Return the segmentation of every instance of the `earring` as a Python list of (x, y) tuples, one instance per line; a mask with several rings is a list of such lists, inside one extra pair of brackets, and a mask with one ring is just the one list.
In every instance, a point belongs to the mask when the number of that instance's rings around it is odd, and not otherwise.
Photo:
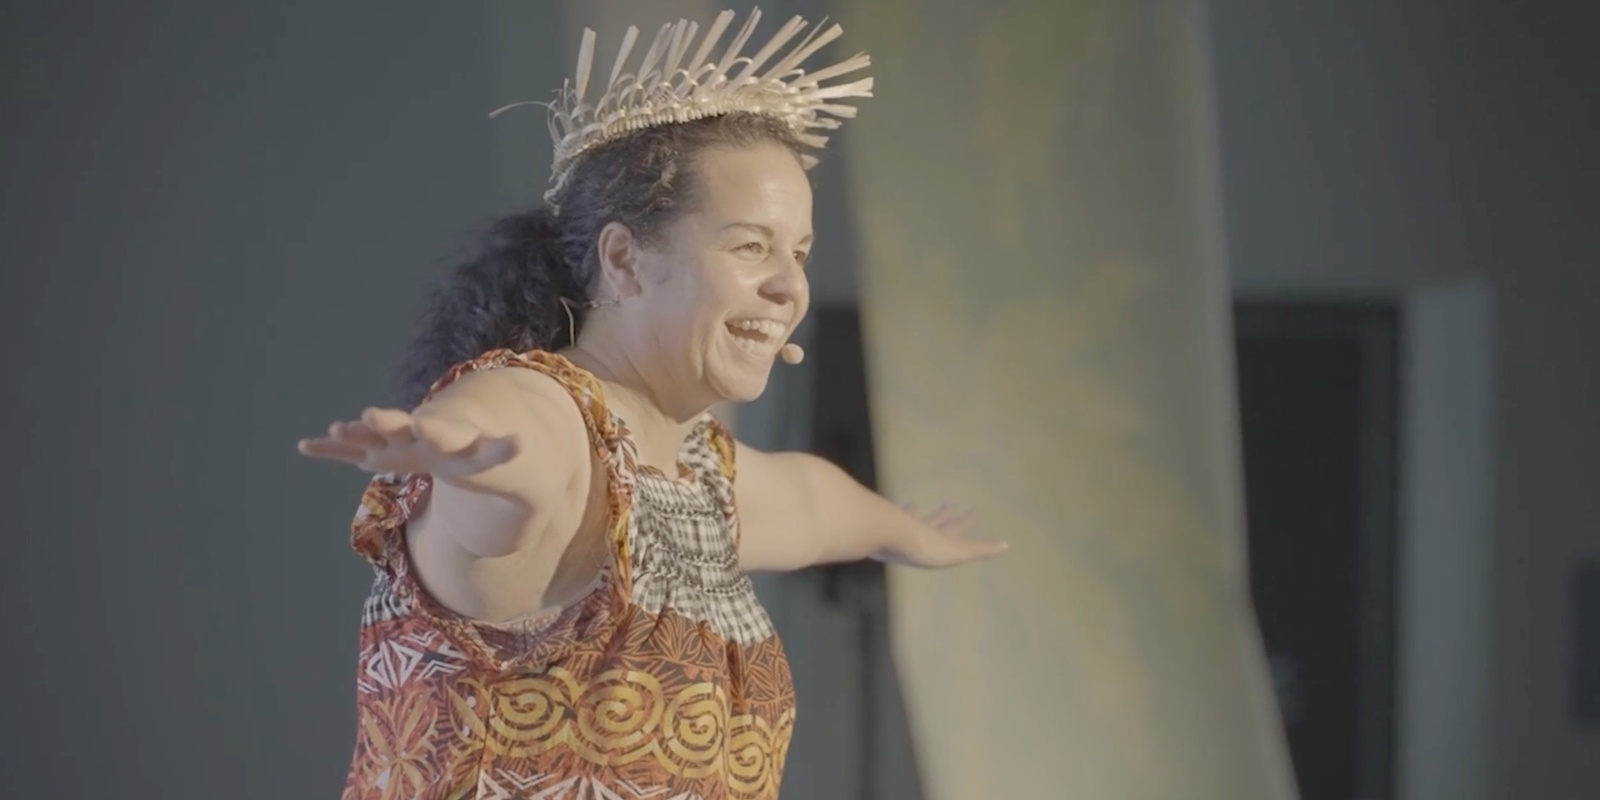
[(569, 324), (569, 346), (575, 346), (576, 328), (575, 316), (573, 310), (575, 306), (579, 309), (584, 310), (619, 305), (620, 301), (615, 299), (603, 301), (598, 300), (580, 301), (571, 300), (565, 297), (558, 298), (566, 313)]

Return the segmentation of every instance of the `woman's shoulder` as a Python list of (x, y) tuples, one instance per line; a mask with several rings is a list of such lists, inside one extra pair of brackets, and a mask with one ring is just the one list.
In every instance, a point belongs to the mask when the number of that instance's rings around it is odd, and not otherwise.
[(417, 414), (465, 417), (477, 422), (486, 429), (525, 428), (531, 425), (548, 441), (579, 446), (595, 426), (592, 412), (586, 407), (592, 390), (579, 378), (540, 358), (541, 354), (521, 354), (510, 351), (493, 351), (454, 368), (438, 382), (417, 410)]
[(471, 385), (474, 391), (519, 390), (545, 394), (552, 394), (558, 389), (566, 395), (579, 396), (593, 391), (594, 378), (560, 355), (541, 351), (519, 352), (507, 349), (489, 351), (452, 367), (434, 383), (428, 394), (430, 398), (459, 385)]

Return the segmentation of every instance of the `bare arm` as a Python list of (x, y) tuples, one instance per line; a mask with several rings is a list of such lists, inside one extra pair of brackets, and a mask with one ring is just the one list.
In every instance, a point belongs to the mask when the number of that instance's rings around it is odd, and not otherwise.
[(819, 564), (853, 561), (868, 558), (932, 568), (948, 567), (998, 554), (1006, 548), (1002, 543), (960, 538), (971, 520), (939, 515), (929, 518), (918, 517), (856, 482), (843, 470), (820, 457), (799, 453), (768, 454), (740, 445), (735, 489), (741, 521), (740, 560), (746, 571), (786, 571)]
[(307, 455), (350, 463), (370, 472), (427, 473), (435, 479), (426, 514), (444, 524), (428, 526), (443, 530), (462, 549), (476, 557), (502, 556), (525, 548), (569, 499), (575, 479), (589, 467), (587, 437), (579, 412), (565, 392), (552, 378), (528, 369), (499, 369), (467, 374), (412, 412), (369, 408), (358, 421), (334, 423), (326, 437), (301, 441), (299, 450)]
[(503, 556), (527, 547), (561, 509), (580, 470), (588, 465), (588, 441), (580, 414), (563, 388), (547, 375), (524, 369), (499, 369), (465, 375), (416, 410), (412, 415), (421, 430), (433, 427), (480, 431), (484, 437), (507, 439), (515, 444), (515, 453), (503, 462), (469, 475), (436, 474), (429, 512), (446, 524), (440, 526), (464, 549), (479, 557)]

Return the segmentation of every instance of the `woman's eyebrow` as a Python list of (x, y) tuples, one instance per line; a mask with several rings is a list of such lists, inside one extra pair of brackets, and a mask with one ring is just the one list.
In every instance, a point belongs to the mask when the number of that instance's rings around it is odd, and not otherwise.
[(775, 232), (770, 227), (758, 223), (741, 221), (737, 221), (724, 226), (722, 230), (725, 231), (732, 229), (739, 228), (751, 230), (764, 235), (769, 238), (775, 238)]
[[(768, 226), (759, 223), (743, 221), (736, 221), (722, 227), (723, 232), (733, 229), (747, 229), (761, 234), (770, 239), (776, 238), (775, 231)], [(814, 233), (809, 233), (800, 239), (799, 243), (803, 244), (814, 239)]]

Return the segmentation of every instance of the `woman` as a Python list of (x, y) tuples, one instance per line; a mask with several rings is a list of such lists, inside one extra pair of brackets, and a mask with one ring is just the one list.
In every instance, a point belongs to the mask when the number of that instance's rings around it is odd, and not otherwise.
[[(755, 73), (804, 24), (797, 19), (751, 59), (733, 59), (754, 25), (755, 13), (720, 61), (709, 53), (732, 17), (724, 13), (691, 58), (692, 25), (665, 27), (634, 77), (618, 68), (606, 93), (591, 107), (582, 102), (594, 40), (586, 33), (576, 82), (554, 114), (561, 129), (549, 206), (499, 222), (481, 255), (458, 268), (438, 296), (411, 360), (413, 411), (372, 409), (299, 446), (306, 455), (346, 462), (375, 474), (353, 526), (353, 544), (378, 570), (363, 622), (358, 689), (358, 742), (344, 797), (637, 797), (775, 797), (795, 712), (786, 658), (745, 573), (873, 557), (923, 567), (946, 567), (994, 555), (1002, 545), (960, 538), (970, 519), (941, 513), (921, 520), (860, 486), (821, 458), (740, 448), (707, 411), (716, 403), (759, 397), (780, 350), (798, 360), (789, 339), (810, 301), (804, 266), (813, 241), (806, 149), (840, 97), (866, 95), (869, 81), (824, 89), (795, 66), (839, 31), (815, 33), (761, 76)], [(866, 63), (864, 56), (814, 74), (841, 74)]]

